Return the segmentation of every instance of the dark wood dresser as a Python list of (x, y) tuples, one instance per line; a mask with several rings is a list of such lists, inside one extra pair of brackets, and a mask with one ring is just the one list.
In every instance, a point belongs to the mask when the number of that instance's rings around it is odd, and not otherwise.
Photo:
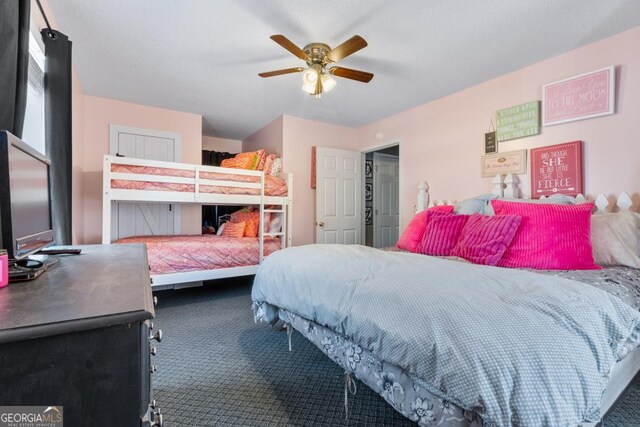
[(59, 261), (34, 281), (12, 284), (0, 290), (0, 406), (27, 405), (63, 406), (64, 427), (85, 426), (161, 426), (162, 418), (153, 400), (150, 375), (156, 370), (150, 358), (155, 351), (151, 344), (152, 339), (161, 340), (161, 331), (154, 331), (151, 320), (155, 315), (145, 246), (140, 244), (78, 246), (83, 249), (80, 255), (61, 255)]

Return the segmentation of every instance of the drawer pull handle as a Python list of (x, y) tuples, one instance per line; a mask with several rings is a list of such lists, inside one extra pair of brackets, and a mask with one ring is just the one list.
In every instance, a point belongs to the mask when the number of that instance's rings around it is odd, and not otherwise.
[(151, 340), (156, 340), (157, 342), (161, 342), (163, 338), (163, 334), (161, 329), (158, 329), (155, 333), (151, 334), (149, 338)]

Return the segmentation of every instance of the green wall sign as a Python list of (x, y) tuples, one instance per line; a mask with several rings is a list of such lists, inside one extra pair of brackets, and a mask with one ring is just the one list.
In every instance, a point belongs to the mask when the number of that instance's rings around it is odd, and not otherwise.
[(497, 141), (503, 141), (539, 134), (540, 132), (540, 100), (527, 103), (511, 107), (497, 111), (496, 115), (497, 121)]

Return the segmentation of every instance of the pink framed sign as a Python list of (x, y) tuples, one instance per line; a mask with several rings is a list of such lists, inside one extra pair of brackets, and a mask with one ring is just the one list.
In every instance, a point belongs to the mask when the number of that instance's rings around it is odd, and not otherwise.
[(583, 168), (582, 141), (574, 141), (566, 143), (533, 149), (530, 153), (531, 163), (531, 198), (535, 199), (556, 194), (575, 196), (583, 193)]
[(543, 126), (549, 126), (573, 121), (614, 114), (615, 106), (615, 66), (608, 67), (559, 81), (543, 85)]

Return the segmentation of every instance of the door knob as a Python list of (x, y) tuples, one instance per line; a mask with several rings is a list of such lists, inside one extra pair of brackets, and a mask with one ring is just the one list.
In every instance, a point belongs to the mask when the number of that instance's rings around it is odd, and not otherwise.
[(320, 221), (322, 222), (318, 222), (317, 225), (321, 227), (324, 227), (325, 223), (324, 225), (324, 222)]

